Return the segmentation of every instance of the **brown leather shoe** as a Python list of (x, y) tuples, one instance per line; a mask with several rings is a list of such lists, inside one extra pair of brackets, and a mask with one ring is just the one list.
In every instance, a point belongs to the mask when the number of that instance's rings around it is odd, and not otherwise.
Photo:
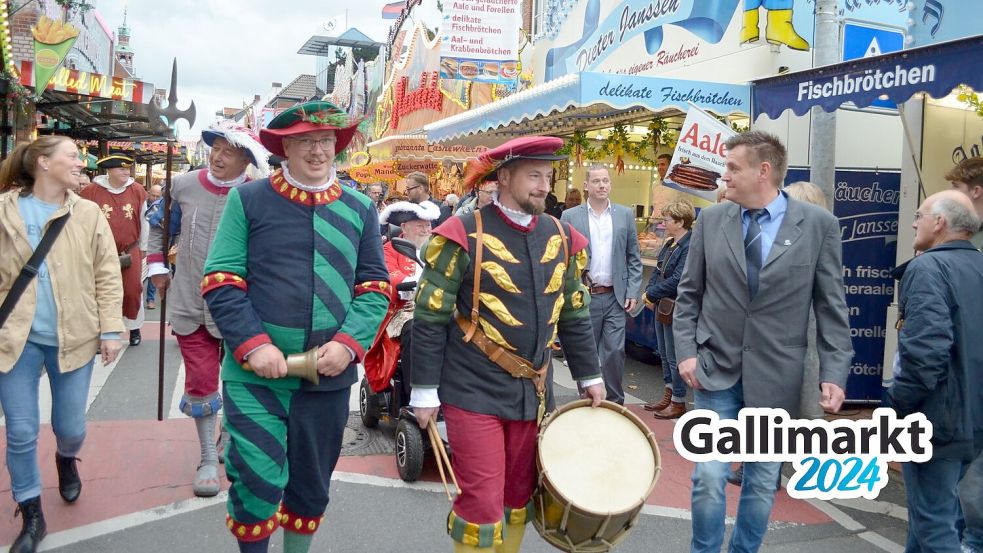
[(645, 410), (658, 412), (663, 410), (667, 408), (671, 402), (672, 394), (672, 390), (669, 388), (665, 388), (664, 395), (660, 401), (655, 403), (649, 403), (644, 405), (643, 407)]
[(670, 405), (666, 408), (655, 413), (654, 417), (658, 419), (676, 419), (683, 415), (686, 411), (686, 405), (682, 402), (670, 402)]

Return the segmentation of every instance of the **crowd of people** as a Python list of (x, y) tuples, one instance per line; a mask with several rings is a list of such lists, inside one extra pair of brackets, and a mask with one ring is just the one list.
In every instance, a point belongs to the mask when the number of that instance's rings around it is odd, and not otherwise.
[[(207, 167), (176, 177), (168, 190), (142, 188), (129, 174), (134, 160), (117, 153), (98, 161), (105, 173), (82, 188), (83, 164), (73, 140), (48, 135), (14, 149), (0, 170), (0, 400), (6, 420), (7, 466), (23, 526), (11, 552), (35, 552), (46, 533), (37, 456), (39, 379), (44, 370), (51, 381), (59, 492), (70, 503), (82, 493), (76, 459), (85, 439), (85, 404), (95, 356), (111, 364), (124, 344), (139, 345), (143, 309), (163, 300), (188, 373), (180, 409), (194, 421), (202, 455), (190, 478), (195, 496), (215, 496), (221, 488), (220, 462), (230, 483), (226, 524), (242, 552), (266, 552), (274, 532), (282, 527), (285, 553), (307, 552), (323, 519), (359, 364), (383, 333), (402, 347), (405, 395), (421, 428), (442, 413), (461, 491), (453, 503), (446, 528), (456, 552), (518, 552), (532, 511), (536, 441), (543, 414), (553, 408), (550, 363), (558, 346), (583, 398), (624, 404), (625, 324), (640, 302), (654, 313), (665, 391), (645, 408), (662, 420), (678, 419), (692, 405), (732, 420), (743, 407), (781, 407), (795, 417), (839, 412), (853, 355), (842, 275), (840, 228), (819, 188), (806, 182), (783, 187), (788, 161), (783, 143), (770, 134), (752, 130), (729, 139), (721, 202), (698, 211), (685, 199), (661, 207), (665, 238), (650, 280), (644, 284), (635, 212), (610, 200), (615, 178), (603, 164), (587, 168), (583, 204), (573, 187), (561, 204), (552, 192), (560, 138), (522, 137), (486, 151), (466, 175), (466, 195), (434, 199), (427, 174), (410, 173), (398, 198), (380, 182), (356, 191), (339, 180), (334, 158), (348, 148), (357, 129), (345, 112), (327, 101), (311, 101), (283, 111), (258, 133), (223, 120), (201, 133), (210, 150)], [(927, 197), (914, 215), (916, 257), (895, 271), (900, 281), (899, 358), (887, 403), (901, 415), (922, 411), (934, 426), (932, 461), (903, 465), (908, 505), (908, 551), (983, 551), (983, 387), (978, 386), (983, 350), (972, 329), (983, 314), (983, 230), (983, 160), (970, 158), (946, 175), (953, 189)], [(757, 551), (762, 543), (781, 475), (779, 462), (746, 463), (734, 474), (724, 461), (698, 462), (692, 474), (692, 552), (719, 551), (724, 540), (727, 480), (742, 485), (730, 550)], [(316, 361), (317, 378), (299, 378), (286, 359), (307, 353)], [(408, 239), (422, 265), (393, 248), (393, 237)], [(143, 299), (146, 276), (157, 292)], [(404, 282), (415, 282), (415, 291), (395, 291)], [(282, 159), (271, 174), (269, 155)]]

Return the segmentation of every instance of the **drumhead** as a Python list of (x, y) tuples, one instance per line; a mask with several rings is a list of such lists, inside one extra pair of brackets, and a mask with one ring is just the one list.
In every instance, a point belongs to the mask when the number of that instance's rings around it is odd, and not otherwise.
[(632, 509), (645, 500), (657, 475), (657, 461), (655, 452), (647, 437), (631, 419), (612, 409), (583, 406), (560, 412), (552, 416), (542, 431), (538, 452), (545, 475), (560, 494), (580, 508), (597, 513), (620, 513)]

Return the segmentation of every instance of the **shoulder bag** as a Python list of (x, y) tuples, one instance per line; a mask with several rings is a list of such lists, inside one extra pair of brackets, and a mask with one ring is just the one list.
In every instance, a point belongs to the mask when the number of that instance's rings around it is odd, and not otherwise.
[(64, 227), (70, 215), (70, 211), (51, 222), (35, 251), (21, 270), (0, 307), (0, 327), (1, 329), (14, 308), (34, 277), (38, 274), (40, 266), (50, 249), (53, 243)]

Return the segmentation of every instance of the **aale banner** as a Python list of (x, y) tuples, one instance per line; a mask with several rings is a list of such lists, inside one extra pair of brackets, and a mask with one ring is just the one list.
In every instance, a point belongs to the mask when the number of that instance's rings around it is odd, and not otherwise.
[(723, 143), (737, 132), (691, 103), (690, 107), (679, 134), (679, 138), (670, 165), (669, 171), (663, 181), (663, 185), (709, 201), (715, 201), (720, 178), (725, 169), (726, 150)]

